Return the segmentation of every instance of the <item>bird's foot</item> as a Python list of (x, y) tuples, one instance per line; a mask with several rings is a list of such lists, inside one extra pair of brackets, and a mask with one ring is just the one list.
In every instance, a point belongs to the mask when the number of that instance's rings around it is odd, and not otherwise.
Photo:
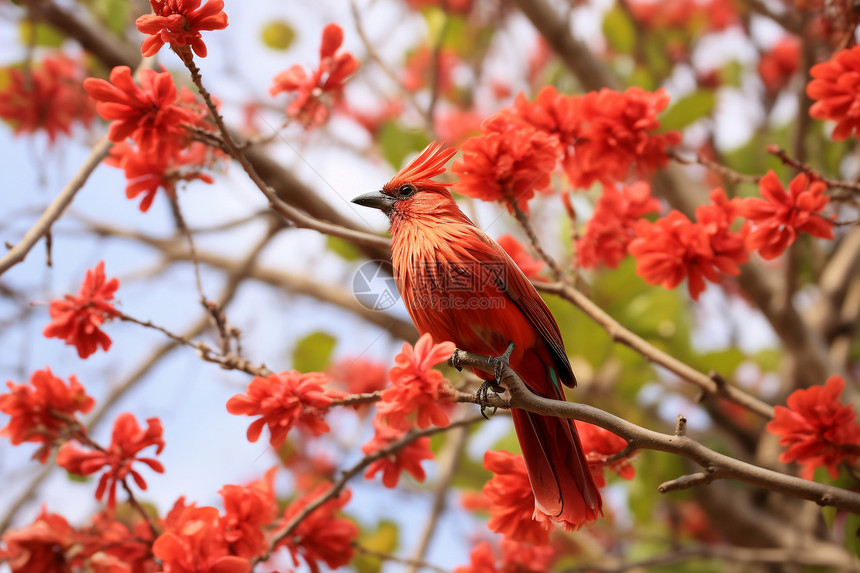
[[(494, 366), (494, 379), (483, 382), (476, 392), (476, 398), (481, 410), (481, 415), (487, 420), (486, 410), (488, 406), (489, 391), (491, 390), (497, 394), (505, 392), (505, 388), (500, 384), (504, 371), (504, 367), (507, 366), (515, 345), (512, 341), (503, 355), (489, 358), (489, 362)], [(494, 405), (492, 415), (498, 410)]]
[(462, 372), (462, 367), (460, 364), (460, 354), (459, 356), (460, 350), (455, 348), (451, 357), (449, 360), (449, 364), (453, 367), (459, 372)]

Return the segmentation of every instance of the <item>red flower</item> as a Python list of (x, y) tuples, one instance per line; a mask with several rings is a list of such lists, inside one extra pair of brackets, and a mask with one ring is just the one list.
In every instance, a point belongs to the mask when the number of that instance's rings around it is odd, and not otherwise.
[(266, 536), (262, 528), (272, 523), (276, 516), (278, 509), (273, 488), (273, 482), (276, 468), (272, 468), (266, 474), (264, 478), (247, 486), (225, 485), (219, 492), (224, 501), (225, 515), (221, 517), (221, 528), (231, 554), (246, 558), (252, 558), (265, 554), (268, 544)]
[[(383, 484), (388, 488), (395, 488), (398, 482), (401, 472), (405, 470), (413, 476), (418, 482), (423, 482), (426, 476), (421, 464), (421, 460), (428, 460), (434, 457), (430, 447), (430, 438), (425, 436), (417, 439), (397, 451), (371, 463), (368, 467), (365, 474), (365, 479), (371, 479), (379, 472), (383, 472)], [(362, 450), (365, 454), (370, 455), (382, 449), (403, 438), (407, 433), (409, 428), (400, 429), (394, 428), (385, 423), (380, 417), (375, 417), (374, 422), (375, 435), (373, 439), (362, 446)]]
[(77, 296), (67, 294), (64, 299), (51, 301), (49, 312), (53, 320), (43, 329), (43, 335), (49, 338), (54, 337), (64, 339), (67, 345), (76, 346), (80, 358), (86, 358), (96, 352), (99, 345), (106, 351), (111, 347), (111, 339), (98, 328), (107, 320), (119, 315), (112, 303), (114, 295), (119, 285), (118, 279), (113, 278), (108, 281), (104, 272), (104, 262), (100, 261), (96, 267), (88, 270)]
[(191, 139), (183, 124), (198, 124), (201, 120), (201, 112), (186, 105), (179, 105), (180, 99), (172, 78), (168, 72), (159, 73), (151, 69), (140, 70), (140, 87), (133, 82), (130, 67), (117, 65), (110, 73), (110, 82), (101, 79), (89, 78), (84, 81), (84, 87), (97, 102), (97, 111), (106, 121), (112, 121), (108, 134), (111, 141), (118, 143), (129, 137), (134, 139), (142, 153), (157, 155), (168, 152), (177, 147), (184, 147)]
[(454, 70), (460, 64), (460, 59), (456, 52), (450, 48), (443, 47), (438, 51), (425, 44), (408, 54), (401, 80), (401, 85), (410, 92), (415, 92), (424, 87), (431, 87), (444, 96), (451, 96), (456, 88), (454, 81)]
[(48, 513), (44, 508), (33, 523), (20, 529), (9, 529), (1, 537), (7, 548), (5, 552), (0, 552), (0, 556), (10, 566), (12, 573), (71, 573), (71, 556), (66, 554), (74, 545), (74, 530), (61, 515)]
[(482, 135), (468, 139), (462, 144), (463, 160), (454, 162), (451, 170), (461, 178), (454, 185), (454, 190), (462, 194), (483, 200), (504, 202), (511, 211), (516, 203), (523, 211), (528, 211), (528, 202), (534, 195), (535, 191), (545, 191), (550, 185), (552, 172), (561, 152), (557, 137), (535, 129), (529, 125), (513, 123), (502, 115), (497, 115), (486, 120), (482, 126)]
[(810, 71), (813, 80), (808, 83), (806, 91), (810, 98), (817, 100), (810, 108), (812, 118), (837, 121), (832, 137), (835, 141), (842, 141), (851, 135), (856, 129), (860, 128), (860, 45), (849, 49), (844, 49), (835, 54), (829, 61), (813, 66)]
[(545, 264), (544, 262), (533, 258), (527, 250), (516, 238), (509, 234), (503, 234), (497, 238), (497, 242), (507, 253), (525, 275), (529, 278), (540, 278), (540, 274)]
[(712, 205), (699, 207), (696, 212), (700, 222), (694, 223), (681, 213), (675, 210), (655, 223), (640, 218), (635, 227), (636, 238), (628, 246), (629, 253), (637, 258), (637, 273), (650, 284), (660, 284), (669, 290), (677, 287), (684, 278), (688, 278), (688, 290), (695, 301), (705, 288), (705, 279), (716, 282), (721, 279), (720, 272), (736, 276), (740, 271), (738, 265), (747, 261), (748, 253), (744, 245), (744, 230), (738, 233), (730, 231), (729, 226), (740, 211), (739, 201), (728, 201), (722, 189), (716, 189), (711, 193)]
[(340, 102), (346, 80), (357, 71), (359, 65), (358, 61), (350, 52), (336, 54), (343, 41), (343, 30), (337, 24), (329, 24), (323, 31), (320, 52), (320, 62), (316, 70), (309, 76), (301, 66), (295, 65), (274, 77), (274, 84), (270, 89), (270, 94), (274, 96), (281, 92), (298, 92), (286, 110), (287, 116), (301, 120), (308, 128), (322, 124), (328, 119), (329, 109), (322, 96), (326, 96), (334, 103)]
[(332, 401), (332, 397), (326, 394), (324, 387), (330, 382), (326, 375), (315, 372), (304, 374), (292, 370), (268, 376), (254, 378), (246, 389), (246, 394), (235, 394), (227, 403), (228, 412), (235, 415), (262, 416), (250, 425), (247, 431), (247, 439), (253, 443), (258, 439), (265, 425), (269, 428), (271, 445), (276, 448), (283, 444), (290, 429), (295, 425), (316, 436), (330, 431), (329, 427), (322, 418), (324, 411)]
[(747, 237), (747, 247), (751, 250), (758, 250), (762, 257), (769, 260), (777, 257), (790, 245), (794, 242), (801, 231), (819, 238), (833, 239), (832, 222), (819, 214), (830, 200), (824, 193), (826, 185), (820, 181), (810, 182), (808, 175), (801, 173), (791, 181), (787, 192), (774, 172), (770, 171), (760, 180), (759, 189), (764, 199), (748, 198), (743, 200), (740, 213), (756, 224), (754, 229)]
[(787, 399), (787, 407), (775, 406), (775, 417), (766, 427), (770, 433), (780, 436), (779, 444), (788, 448), (780, 455), (780, 461), (787, 463), (795, 460), (803, 466), (803, 477), (811, 480), (815, 469), (822, 466), (826, 467), (831, 477), (835, 480), (839, 474), (838, 464), (844, 460), (853, 466), (860, 455), (860, 431), (853, 406), (838, 403), (845, 385), (844, 379), (838, 376), (831, 376), (824, 386), (815, 386), (793, 392)]
[[(739, 265), (746, 263), (749, 257), (749, 252), (746, 246), (746, 238), (748, 231), (748, 225), (743, 225), (738, 232), (732, 232), (730, 228), (734, 220), (740, 215), (742, 208), (742, 200), (738, 198), (729, 200), (721, 188), (716, 188), (710, 194), (711, 204), (699, 206), (695, 212), (697, 223), (708, 239), (711, 250), (711, 258), (707, 263), (712, 265), (725, 274), (736, 276), (740, 273)], [(703, 270), (703, 274), (713, 282), (719, 278), (712, 278), (708, 272)], [(699, 261), (699, 265), (705, 265), (706, 261)]]
[(582, 97), (566, 96), (557, 92), (555, 86), (547, 86), (541, 89), (533, 103), (528, 101), (522, 93), (516, 98), (512, 108), (504, 112), (508, 117), (527, 123), (538, 130), (557, 137), (561, 145), (563, 152), (562, 164), (568, 171), (568, 165), (575, 161), (576, 148), (579, 144), (585, 128), (585, 121)]
[(413, 348), (408, 342), (403, 345), (402, 350), (395, 358), (395, 365), (389, 372), (391, 385), (382, 392), (381, 401), (377, 406), (377, 411), (393, 427), (402, 427), (409, 424), (405, 417), (415, 412), (417, 426), (423, 430), (432, 424), (441, 427), (447, 426), (449, 422), (446, 412), (449, 383), (440, 373), (431, 369), (434, 365), (447, 361), (451, 356), (455, 348), (453, 342), (442, 342), (435, 345), (430, 334), (423, 334)]
[(152, 547), (153, 553), (163, 564), (163, 573), (250, 573), (253, 567), (247, 559), (229, 555), (222, 533), (218, 510), (213, 507), (197, 507), (193, 504), (189, 506), (185, 505), (184, 498), (180, 498), (166, 517), (164, 532), (155, 541)]
[(656, 117), (668, 104), (669, 96), (664, 89), (651, 93), (634, 86), (623, 93), (607, 89), (589, 93), (584, 96), (567, 96), (556, 92), (555, 88), (545, 87), (538, 95), (534, 103), (529, 103), (521, 93), (511, 109), (502, 113), (505, 117), (529, 125), (542, 132), (556, 136), (563, 151), (562, 165), (573, 187), (586, 188), (598, 180), (606, 184), (626, 179), (632, 165), (642, 174), (649, 173), (666, 163), (665, 148), (679, 142), (681, 138), (677, 131), (654, 135), (660, 124)]
[(17, 385), (7, 380), (8, 394), (0, 394), (0, 411), (12, 417), (9, 422), (0, 432), (0, 436), (8, 436), (14, 446), (26, 442), (34, 442), (43, 444), (33, 456), (43, 463), (48, 459), (51, 446), (71, 430), (77, 430), (77, 423), (73, 421), (77, 412), (88, 413), (96, 402), (85, 391), (74, 375), (70, 375), (68, 387), (61, 379), (54, 376), (48, 367), (44, 370), (35, 371), (31, 376), (29, 385), (23, 384)]
[(767, 52), (763, 54), (758, 66), (758, 71), (768, 93), (774, 95), (787, 86), (789, 82), (797, 71), (800, 63), (800, 41), (796, 36), (787, 35), (782, 38)]
[(467, 14), (471, 11), (473, 0), (405, 0), (407, 5), (414, 10), (420, 10), (426, 7), (437, 6), (441, 9), (452, 14)]
[(626, 440), (600, 427), (583, 422), (575, 421), (576, 427), (580, 437), (586, 459), (589, 464), (589, 468), (598, 487), (603, 488), (606, 484), (603, 469), (607, 467), (625, 479), (630, 480), (635, 476), (635, 470), (626, 458), (609, 463), (608, 459), (626, 448), (627, 444)]
[(224, 4), (223, 0), (210, 0), (201, 8), (201, 0), (149, 0), (154, 14), (143, 15), (136, 20), (137, 29), (142, 33), (150, 35), (142, 42), (141, 54), (146, 57), (155, 55), (165, 43), (169, 43), (174, 50), (179, 46), (190, 46), (199, 57), (206, 57), (207, 49), (201, 38), (201, 31), (222, 30), (228, 25), (228, 16), (223, 12)]
[(82, 529), (76, 539), (81, 547), (77, 556), (87, 559), (86, 564), (94, 573), (154, 573), (162, 569), (155, 561), (150, 549), (154, 538), (148, 523), (138, 516), (131, 530), (108, 509), (95, 515), (90, 526)]
[(667, 107), (670, 97), (664, 88), (652, 93), (633, 86), (623, 93), (604, 88), (597, 92), (590, 92), (582, 98), (582, 113), (588, 123), (581, 136), (582, 142), (575, 147), (573, 158), (566, 161), (564, 166), (572, 185), (576, 187), (587, 188), (595, 181), (610, 183), (626, 179), (631, 167), (635, 166), (639, 174), (649, 174), (666, 163), (665, 148), (681, 141), (681, 134), (675, 131), (655, 135), (651, 133), (661, 126), (656, 116)]
[[(298, 557), (301, 556), (308, 565), (312, 573), (320, 573), (319, 561), (325, 562), (328, 567), (334, 569), (347, 564), (354, 556), (353, 542), (358, 535), (359, 529), (355, 524), (344, 518), (335, 516), (335, 512), (342, 509), (350, 500), (351, 494), (350, 490), (345, 490), (333, 498), (328, 500), (305, 517), (287, 537), (277, 544), (287, 548), (290, 552), (295, 566), (299, 565)], [(301, 496), (286, 508), (283, 518), (284, 526), (302, 512), (311, 503), (327, 492), (332, 486), (327, 483), (321, 483), (313, 490)]]
[(388, 379), (387, 373), (388, 369), (384, 364), (377, 362), (360, 358), (339, 360), (331, 369), (331, 377), (344, 383), (348, 392), (352, 394), (360, 394), (371, 393), (381, 390), (386, 386)]
[(497, 558), (490, 544), (484, 541), (475, 546), (470, 555), (470, 565), (456, 568), (454, 573), (545, 573), (549, 571), (549, 567), (556, 557), (556, 550), (549, 546), (536, 546), (517, 542), (504, 537), (501, 542), (501, 559)]
[(111, 445), (107, 450), (83, 451), (68, 443), (62, 446), (57, 457), (57, 464), (75, 475), (90, 475), (99, 471), (105, 466), (110, 468), (101, 476), (95, 495), (96, 499), (101, 500), (108, 490), (108, 507), (113, 508), (116, 503), (116, 482), (123, 482), (130, 475), (141, 489), (146, 489), (147, 485), (140, 473), (132, 467), (135, 462), (142, 462), (158, 473), (164, 473), (164, 468), (160, 462), (152, 458), (141, 458), (136, 455), (143, 449), (153, 445), (157, 447), (156, 455), (160, 454), (165, 444), (162, 438), (162, 426), (159, 418), (148, 418), (146, 431), (141, 428), (135, 418), (130, 412), (118, 415), (114, 425)]
[(490, 530), (503, 534), (507, 538), (536, 545), (545, 545), (548, 541), (552, 523), (544, 516), (536, 516), (540, 512), (536, 509), (534, 497), (524, 462), (521, 456), (504, 451), (486, 451), (483, 462), (484, 468), (494, 473), (493, 477), (485, 484), (482, 491), (489, 502), (490, 519), (487, 524)]
[[(697, 258), (707, 259), (710, 255), (705, 234), (683, 214), (673, 210), (668, 216), (660, 219), (655, 224), (640, 218), (635, 228), (636, 238), (630, 244), (628, 250), (637, 260), (636, 273), (650, 284), (659, 284), (668, 289), (675, 289), (687, 276), (693, 260)], [(688, 286), (691, 295), (695, 300), (704, 288), (704, 283), (700, 276), (696, 282), (691, 279)]]
[(95, 115), (94, 103), (82, 87), (84, 72), (80, 63), (60, 53), (55, 57), (47, 57), (39, 63), (26, 69), (8, 67), (3, 89), (0, 93), (0, 117), (12, 125), (16, 134), (33, 133), (41, 129), (47, 133), (50, 143), (54, 142), (60, 133), (70, 134), (72, 124), (77, 121), (88, 126)]
[(122, 142), (115, 145), (105, 163), (112, 166), (124, 169), (127, 180), (126, 195), (131, 200), (142, 193), (143, 197), (140, 204), (140, 210), (145, 213), (151, 205), (159, 188), (163, 189), (168, 196), (175, 197), (176, 186), (179, 181), (191, 181), (197, 179), (210, 184), (214, 181), (211, 176), (200, 171), (212, 161), (211, 147), (200, 142), (194, 142), (186, 149), (178, 149), (158, 154), (148, 154), (142, 153), (127, 143)]
[(434, 129), (440, 140), (448, 142), (450, 145), (457, 146), (467, 139), (480, 133), (483, 116), (472, 110), (450, 109), (440, 108), (434, 116)]
[(650, 195), (650, 186), (644, 182), (637, 182), (630, 186), (624, 186), (620, 190), (613, 185), (605, 185), (603, 193), (597, 202), (593, 215), (586, 227), (584, 235), (577, 241), (577, 251), (580, 265), (585, 268), (593, 268), (602, 264), (614, 269), (626, 257), (628, 244), (633, 240), (636, 221), (645, 215), (659, 210), (659, 201)]

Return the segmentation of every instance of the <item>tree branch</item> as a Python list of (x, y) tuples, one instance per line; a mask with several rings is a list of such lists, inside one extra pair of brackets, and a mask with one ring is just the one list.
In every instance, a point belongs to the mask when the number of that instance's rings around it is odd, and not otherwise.
[[(860, 514), (860, 494), (839, 488), (817, 483), (756, 466), (713, 451), (687, 436), (663, 434), (638, 426), (608, 413), (583, 404), (548, 399), (532, 393), (510, 367), (505, 364), (501, 382), (510, 392), (510, 400), (505, 399), (498, 395), (490, 396), (489, 406), (505, 408), (519, 408), (542, 415), (568, 418), (595, 424), (625, 439), (633, 449), (647, 449), (671, 453), (689, 459), (701, 466), (715, 479), (731, 479), (787, 495), (813, 501), (822, 506), (830, 506)], [(474, 368), (492, 375), (494, 365), (488, 362), (488, 357), (456, 349), (453, 358), (459, 365)], [(455, 401), (478, 403), (475, 395), (458, 393)], [(695, 483), (699, 478), (687, 478), (685, 483)]]
[(626, 345), (652, 362), (661, 366), (677, 375), (682, 379), (695, 385), (709, 395), (724, 397), (768, 419), (773, 418), (773, 407), (737, 387), (729, 385), (703, 373), (657, 348), (623, 326), (587, 297), (573, 286), (561, 283), (546, 283), (534, 281), (534, 285), (538, 290), (558, 295), (573, 304), (605, 329), (614, 341)]
[(51, 204), (46, 208), (37, 222), (24, 236), (0, 261), (0, 274), (22, 261), (39, 239), (47, 234), (56, 220), (60, 217), (79, 191), (84, 185), (94, 170), (109, 153), (113, 143), (105, 136), (95, 145), (90, 154), (81, 167)]

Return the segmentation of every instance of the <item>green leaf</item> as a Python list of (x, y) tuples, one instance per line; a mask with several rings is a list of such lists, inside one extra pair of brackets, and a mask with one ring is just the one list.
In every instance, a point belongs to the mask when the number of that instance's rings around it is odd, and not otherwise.
[(28, 45), (32, 42), (35, 46), (50, 47), (56, 48), (61, 46), (65, 40), (65, 36), (55, 28), (41, 21), (35, 23), (35, 28), (32, 21), (24, 19), (19, 22), (19, 37), (22, 44)]
[(426, 134), (420, 131), (403, 129), (397, 122), (391, 121), (383, 124), (379, 133), (379, 143), (384, 157), (394, 169), (399, 170), (407, 157), (421, 150), (430, 142)]
[(89, 476), (75, 474), (71, 472), (66, 473), (68, 481), (79, 483), (86, 483), (90, 481)]
[(326, 247), (347, 261), (356, 261), (364, 258), (359, 250), (351, 243), (343, 239), (329, 235), (326, 238)]
[(709, 90), (700, 90), (678, 99), (673, 106), (666, 111), (660, 118), (661, 126), (666, 130), (681, 130), (698, 120), (708, 116), (712, 111), (715, 105), (716, 98), (714, 92)]
[(844, 532), (844, 545), (849, 552), (855, 555), (860, 555), (860, 518), (857, 514), (849, 513), (845, 519)]
[(336, 338), (326, 332), (318, 331), (306, 336), (297, 342), (293, 356), (293, 367), (297, 370), (303, 373), (324, 371), (329, 364), (333, 350), (336, 344)]
[[(399, 531), (397, 525), (390, 521), (381, 521), (376, 531), (369, 533), (364, 532), (357, 538), (358, 545), (374, 552), (392, 555), (397, 548), (398, 544)], [(379, 573), (382, 567), (382, 561), (378, 557), (358, 552), (350, 565), (359, 573)]]
[(620, 53), (631, 54), (635, 46), (636, 38), (636, 32), (635, 27), (627, 12), (617, 5), (607, 12), (603, 21), (603, 31), (606, 38), (611, 47)]
[(261, 31), (261, 37), (264, 44), (268, 47), (275, 50), (284, 51), (288, 49), (293, 43), (296, 37), (296, 33), (293, 27), (286, 20), (272, 20), (265, 24)]

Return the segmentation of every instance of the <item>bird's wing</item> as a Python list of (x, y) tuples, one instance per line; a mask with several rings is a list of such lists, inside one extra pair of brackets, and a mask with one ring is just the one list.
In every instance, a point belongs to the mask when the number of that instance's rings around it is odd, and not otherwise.
[(492, 251), (488, 255), (496, 260), (504, 263), (504, 271), (499, 278), (498, 285), (536, 328), (549, 349), (558, 368), (559, 379), (568, 387), (574, 387), (577, 383), (567, 356), (559, 328), (547, 306), (532, 284), (502, 247), (475, 227), (481, 241)]

